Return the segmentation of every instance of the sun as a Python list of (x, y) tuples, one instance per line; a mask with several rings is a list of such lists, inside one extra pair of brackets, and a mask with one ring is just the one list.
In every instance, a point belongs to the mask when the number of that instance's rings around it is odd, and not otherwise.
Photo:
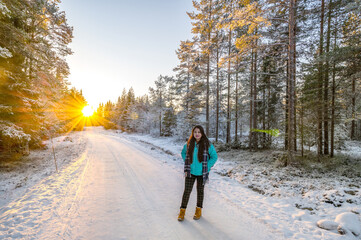
[(82, 111), (84, 117), (89, 117), (93, 115), (94, 113), (94, 109), (90, 106), (88, 105), (84, 107)]

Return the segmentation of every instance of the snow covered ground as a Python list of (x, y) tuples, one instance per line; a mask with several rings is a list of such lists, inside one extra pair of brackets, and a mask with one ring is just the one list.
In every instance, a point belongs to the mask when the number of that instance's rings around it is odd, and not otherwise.
[[(175, 221), (183, 188), (182, 172), (183, 162), (180, 157), (180, 151), (184, 143), (171, 138), (154, 138), (148, 135), (126, 134), (94, 127), (88, 131), (72, 133), (68, 136), (54, 139), (55, 150), (60, 172), (56, 174), (50, 142), (47, 143), (48, 149), (34, 151), (20, 163), (0, 163), (0, 239), (134, 239), (141, 237), (148, 239), (175, 239), (179, 238), (198, 239), (275, 239), (342, 239), (350, 240), (361, 239), (361, 207), (360, 176), (358, 171), (348, 171), (346, 167), (333, 171), (321, 168), (316, 163), (310, 171), (292, 167), (281, 167), (275, 160), (281, 152), (273, 151), (252, 153), (245, 151), (219, 152), (219, 160), (212, 170), (209, 184), (205, 187), (204, 218), (197, 222), (191, 220), (196, 193), (193, 191), (187, 212), (186, 221), (181, 223)], [(355, 142), (352, 146), (352, 156), (356, 157), (361, 148)]]
[[(0, 239), (126, 239), (265, 239), (283, 239), (282, 233), (246, 213), (243, 209), (236, 205), (230, 204), (221, 196), (217, 192), (206, 190), (208, 208), (203, 213), (203, 217), (196, 222), (192, 218), (195, 207), (195, 195), (191, 198), (185, 221), (181, 223), (177, 221), (177, 216), (183, 188), (183, 169), (167, 163), (165, 159), (168, 155), (160, 151), (154, 152), (141, 144), (130, 141), (120, 135), (112, 135), (100, 128), (91, 128), (81, 133), (71, 134), (65, 139), (56, 139), (57, 144), (56, 151), (58, 160), (63, 157), (67, 158), (71, 150), (79, 154), (70, 163), (61, 165), (57, 174), (54, 170), (54, 166), (45, 167), (46, 176), (42, 173), (33, 171), (33, 174), (38, 175), (41, 180), (29, 179), (19, 188), (24, 188), (23, 193), (13, 198), (7, 192), (12, 190), (3, 188), (3, 193), (13, 199), (3, 201), (4, 205), (0, 207)], [(60, 145), (66, 145), (68, 141), (74, 144), (68, 150)], [(87, 143), (84, 149), (79, 148), (77, 141)], [(38, 155), (40, 151), (33, 154)]]
[[(276, 229), (282, 231), (286, 239), (361, 239), (361, 179), (361, 144), (357, 141), (346, 145), (342, 152), (353, 159), (345, 159), (345, 164), (356, 163), (359, 168), (353, 169), (349, 168), (333, 168), (331, 163), (328, 169), (322, 168), (320, 164), (313, 164), (311, 169), (307, 169), (291, 167), (281, 167), (279, 162), (275, 161), (282, 153), (278, 151), (270, 151), (252, 152), (239, 150), (219, 153), (219, 159), (213, 169), (208, 188), (217, 192), (231, 203), (240, 206), (250, 214)], [(184, 143), (172, 138), (157, 138), (147, 135), (126, 134), (120, 133), (129, 139), (138, 141), (149, 146), (153, 151), (161, 150), (172, 157), (164, 158), (167, 163), (176, 165), (181, 169), (183, 163), (180, 159), (180, 152)], [(340, 218), (346, 214), (351, 214), (350, 218)], [(108, 131), (108, 134), (120, 134)], [(344, 232), (343, 236), (338, 232)]]
[[(8, 161), (0, 162), (0, 207), (21, 196), (30, 188), (47, 177), (53, 175), (56, 171), (51, 141), (50, 140), (45, 142), (45, 149), (31, 151), (30, 155), (16, 161)], [(55, 153), (55, 157), (57, 161), (58, 168), (61, 169), (69, 164), (79, 157), (85, 150), (87, 142), (83, 135), (83, 132), (75, 132), (67, 136), (63, 136), (53, 139), (53, 144)]]

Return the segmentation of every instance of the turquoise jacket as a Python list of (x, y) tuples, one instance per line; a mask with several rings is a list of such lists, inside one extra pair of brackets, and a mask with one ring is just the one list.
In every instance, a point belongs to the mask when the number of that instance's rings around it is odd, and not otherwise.
[[(195, 144), (195, 146), (193, 154), (193, 161), (191, 165), (190, 164), (191, 169), (191, 173), (192, 175), (201, 176), (202, 174), (202, 162), (199, 162), (198, 159), (198, 144)], [(208, 172), (209, 172), (216, 162), (218, 157), (214, 146), (211, 144), (208, 150), (209, 156), (210, 156), (208, 160)], [(187, 144), (185, 144), (181, 153), (183, 160), (185, 161), (187, 149)]]

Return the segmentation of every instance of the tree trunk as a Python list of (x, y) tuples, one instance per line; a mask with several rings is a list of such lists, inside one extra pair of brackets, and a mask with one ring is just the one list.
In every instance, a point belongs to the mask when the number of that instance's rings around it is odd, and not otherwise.
[(238, 142), (238, 59), (237, 57), (236, 66), (236, 81), (235, 85), (236, 83), (235, 96), (235, 142)]
[(249, 124), (250, 128), (249, 133), (249, 149), (252, 150), (253, 146), (252, 147), (253, 137), (254, 132), (252, 131), (253, 127), (253, 82), (254, 66), (253, 61), (254, 63), (254, 51), (252, 48), (251, 55), (251, 62), (250, 67), (251, 65), (250, 78), (250, 107)]
[[(334, 155), (334, 135), (335, 117), (335, 89), (336, 91), (335, 80), (336, 70), (335, 61), (333, 62), (332, 79), (332, 85), (331, 108), (331, 145), (330, 149), (331, 151), (330, 156), (333, 157)], [(336, 35), (335, 37), (334, 46), (336, 46)]]
[[(210, 67), (210, 60), (211, 50), (209, 49), (208, 48), (207, 66), (207, 74), (206, 93), (206, 135), (209, 136), (209, 85)], [(212, 15), (212, 0), (210, 0), (209, 7), (209, 21), (211, 21)], [(208, 36), (208, 43), (210, 42), (211, 38), (211, 29), (209, 29)]]
[[(293, 53), (294, 55), (293, 59), (294, 63), (294, 72), (293, 76), (294, 88), (294, 111), (293, 109), (294, 119), (293, 123), (294, 125), (294, 151), (297, 152), (297, 120), (296, 116), (297, 116), (296, 112), (297, 102), (296, 88), (297, 84), (296, 79), (296, 42), (295, 42), (293, 47), (294, 49)], [(297, 8), (296, 3), (297, 5), (297, 0), (295, 0), (295, 7), (294, 5), (295, 11), (294, 10), (295, 17), (294, 17), (296, 20), (296, 14), (297, 14), (296, 10)], [(296, 22), (295, 20), (294, 27), (294, 37), (296, 40)]]
[(289, 98), (288, 133), (288, 164), (294, 161), (294, 149), (293, 145), (295, 136), (294, 121), (294, 110), (295, 90), (294, 81), (296, 69), (295, 62), (295, 58), (294, 60), (295, 55), (294, 53), (296, 41), (295, 36), (295, 0), (290, 0), (289, 11), (289, 51), (288, 55), (289, 59), (289, 75), (288, 80), (289, 84), (288, 93)]
[(216, 142), (218, 142), (219, 130), (219, 91), (220, 93), (219, 84), (219, 65), (218, 67), (219, 61), (219, 47), (217, 44), (216, 56), (217, 60), (216, 73), (216, 81), (217, 87), (216, 92), (217, 90), (216, 97)]
[[(334, 59), (333, 61), (332, 75), (332, 79), (331, 106), (331, 143), (330, 152), (331, 150), (330, 156), (333, 157), (334, 157), (334, 135), (335, 117), (335, 102), (336, 86), (335, 82), (336, 72), (336, 63)], [(334, 44), (333, 49), (336, 49), (337, 43), (337, 26), (335, 26), (334, 39)]]
[(352, 113), (351, 132), (351, 140), (355, 140), (356, 139), (355, 135), (356, 121), (355, 122), (356, 115), (355, 106), (356, 94), (355, 89), (356, 84), (355, 77), (352, 77), (352, 96), (351, 109)]
[(207, 74), (206, 91), (206, 135), (209, 136), (209, 82), (210, 66), (210, 59), (208, 54), (207, 67)]
[[(271, 89), (271, 78), (269, 78), (267, 84), (268, 91), (267, 102), (267, 129), (269, 129), (271, 128), (270, 124), (271, 126), (270, 108)], [(267, 140), (267, 146), (270, 147), (271, 145), (272, 139), (272, 135), (269, 134)]]
[(230, 102), (231, 94), (230, 88), (231, 82), (231, 44), (232, 30), (229, 30), (228, 43), (228, 74), (227, 93), (227, 117), (226, 142), (229, 143), (230, 141), (230, 132), (231, 114)]
[[(325, 68), (324, 89), (324, 154), (327, 155), (329, 154), (329, 136), (328, 132), (329, 110), (328, 112), (329, 104), (328, 94), (329, 82), (329, 61), (327, 57)], [(327, 35), (326, 40), (326, 53), (329, 53), (330, 45), (331, 22), (332, 2), (332, 0), (329, 1), (328, 12)]]
[(244, 137), (243, 136), (243, 125), (241, 120), (240, 127), (240, 138)]
[(162, 94), (160, 91), (160, 106), (159, 121), (159, 128), (160, 132), (159, 133), (161, 137), (162, 135)]
[(188, 67), (187, 78), (187, 88), (186, 92), (187, 96), (186, 105), (186, 118), (188, 121), (189, 117), (189, 99), (188, 101), (189, 97), (190, 83), (190, 76), (189, 69)]
[(287, 61), (286, 76), (287, 76), (286, 81), (286, 87), (285, 104), (285, 137), (284, 141), (285, 145), (285, 150), (288, 150), (288, 136), (289, 128), (288, 124), (289, 108), (289, 80), (288, 82), (289, 76), (289, 61)]
[(304, 111), (302, 103), (300, 107), (301, 108), (300, 111), (301, 127), (300, 131), (301, 133), (301, 155), (303, 158), (304, 154), (304, 124), (303, 119), (304, 121), (303, 117), (304, 119)]
[(319, 58), (320, 56), (318, 67), (318, 108), (317, 112), (318, 126), (318, 150), (317, 152), (318, 156), (322, 155), (323, 153), (322, 149), (323, 143), (322, 131), (323, 129), (322, 123), (323, 117), (323, 103), (322, 105), (323, 99), (323, 94), (322, 90), (323, 86), (323, 60), (322, 62), (321, 57), (323, 54), (323, 35), (324, 15), (324, 0), (322, 0), (321, 3), (321, 14), (320, 33), (320, 37)]
[[(256, 39), (255, 48), (254, 67), (254, 71), (253, 78), (254, 76), (253, 86), (254, 90), (253, 91), (253, 127), (257, 129), (257, 59), (258, 53), (257, 49), (258, 45), (258, 39)], [(257, 150), (258, 148), (258, 136), (256, 131), (253, 136), (253, 141), (254, 149)], [(257, 35), (257, 31), (256, 29), (256, 33)]]
[[(262, 130), (266, 130), (266, 98), (265, 93), (266, 95), (266, 89), (264, 85), (262, 92), (262, 101), (263, 105), (262, 118)], [(266, 147), (266, 134), (264, 131), (262, 134), (262, 148), (265, 149)]]

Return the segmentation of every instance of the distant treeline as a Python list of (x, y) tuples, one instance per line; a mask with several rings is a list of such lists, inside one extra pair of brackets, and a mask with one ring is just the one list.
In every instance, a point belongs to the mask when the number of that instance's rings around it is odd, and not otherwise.
[(123, 93), (116, 103), (109, 102), (100, 106), (98, 113), (123, 130), (145, 132), (156, 132), (160, 135), (175, 135), (185, 138), (194, 124), (203, 124), (209, 137), (232, 144), (238, 143), (244, 132), (247, 136), (247, 147), (252, 150), (271, 147), (274, 137), (266, 131), (279, 128), (285, 148), (289, 154), (288, 160), (292, 162), (294, 153), (298, 151), (303, 154), (304, 147), (316, 146), (318, 155), (333, 155), (335, 147), (340, 146), (345, 139), (361, 140), (361, 2), (357, 0), (312, 0), (299, 1), (293, 0), (277, 1), (271, 0), (249, 1), (221, 0), (193, 1), (194, 10), (188, 13), (192, 26), (193, 38), (181, 42), (176, 52), (180, 62), (174, 69), (174, 76), (160, 76), (156, 81), (148, 96), (135, 98), (132, 89)]
[(76, 120), (86, 102), (81, 92), (74, 89), (69, 89), (66, 79), (69, 73), (69, 69), (65, 57), (72, 53), (68, 46), (73, 37), (73, 29), (67, 23), (65, 13), (59, 10), (58, 1), (20, 0), (0, 0), (0, 154), (27, 151), (29, 147), (37, 147), (41, 145), (41, 140), (50, 137), (58, 132), (65, 132), (77, 127)]

